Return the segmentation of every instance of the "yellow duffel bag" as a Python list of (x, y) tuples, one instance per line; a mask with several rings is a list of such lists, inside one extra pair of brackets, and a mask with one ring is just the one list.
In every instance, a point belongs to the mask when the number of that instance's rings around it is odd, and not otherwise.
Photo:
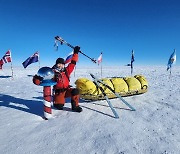
[(137, 79), (134, 77), (125, 77), (124, 79), (128, 86), (128, 90), (129, 92), (134, 91), (142, 90), (141, 89), (141, 84), (138, 79)]
[[(114, 90), (114, 87), (111, 81), (109, 80), (111, 79), (105, 78), (104, 78), (100, 80), (104, 81), (103, 82)], [(105, 86), (101, 84), (100, 85), (103, 89), (106, 94), (109, 94), (113, 92)], [(99, 88), (99, 90), (100, 90), (100, 89)]]
[(90, 80), (86, 78), (80, 78), (75, 81), (76, 87), (80, 90), (80, 94), (89, 94), (98, 95), (99, 93), (99, 91), (94, 83)]
[(133, 76), (137, 79), (138, 79), (141, 84), (141, 89), (147, 89), (148, 85), (148, 83), (145, 77), (141, 75), (137, 75)]
[(111, 81), (114, 87), (115, 92), (117, 93), (128, 92), (128, 87), (127, 83), (122, 79), (124, 78), (120, 78), (116, 77), (118, 78), (111, 78)]
[[(116, 77), (99, 79), (101, 80), (107, 85), (113, 89), (114, 91), (122, 96), (128, 96), (140, 94), (147, 92), (148, 84), (148, 83), (145, 77), (141, 75), (136, 75), (133, 77)], [(80, 91), (81, 98), (89, 100), (100, 100), (105, 99), (99, 87), (92, 81), (86, 78), (80, 78), (75, 81), (76, 86)], [(109, 98), (114, 98), (118, 96), (114, 95), (112, 91), (102, 84), (100, 83), (99, 85), (101, 86), (106, 94)]]

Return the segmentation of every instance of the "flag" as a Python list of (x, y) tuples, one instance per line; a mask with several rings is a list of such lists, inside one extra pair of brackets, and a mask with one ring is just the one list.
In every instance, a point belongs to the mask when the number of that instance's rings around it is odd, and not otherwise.
[(102, 51), (101, 53), (97, 60), (98, 62), (98, 66), (102, 61)]
[(0, 68), (1, 70), (4, 63), (8, 63), (11, 62), (12, 78), (13, 78), (13, 70), (12, 63), (11, 52), (9, 49), (5, 54), (0, 61)]
[(0, 61), (0, 68), (1, 70), (4, 63), (12, 62), (11, 53), (11, 51), (9, 49), (5, 54)]
[(171, 55), (168, 61), (167, 67), (167, 71), (171, 68), (174, 63), (175, 65), (176, 59), (176, 51), (174, 49), (174, 51)]
[(74, 52), (72, 50), (72, 53), (71, 51), (65, 59), (65, 64), (69, 63), (72, 59), (73, 55)]
[(131, 76), (133, 72), (133, 63), (135, 60), (134, 55), (134, 51), (132, 49), (131, 61), (131, 65), (130, 63), (131, 69)]
[(132, 50), (131, 63), (131, 67), (133, 67), (133, 62), (135, 61), (134, 56), (134, 51)]
[(6, 63), (11, 62), (12, 61), (11, 56), (11, 51), (9, 49), (4, 56), (1, 58), (3, 59), (1, 59), (3, 64)]
[(3, 63), (2, 58), (0, 61), (0, 69), (2, 69)]
[(22, 64), (25, 69), (28, 65), (30, 65), (31, 64), (39, 61), (39, 53), (37, 52), (35, 52), (32, 56), (26, 59)]

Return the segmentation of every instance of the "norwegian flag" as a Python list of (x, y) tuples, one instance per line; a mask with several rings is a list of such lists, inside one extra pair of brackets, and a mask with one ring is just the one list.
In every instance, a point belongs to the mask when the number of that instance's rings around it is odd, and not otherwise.
[(0, 69), (2, 69), (3, 63), (2, 58), (0, 61)]
[(102, 51), (101, 53), (97, 60), (98, 62), (98, 66), (102, 61)]
[(5, 55), (4, 55), (0, 61), (2, 61), (0, 63), (4, 63), (3, 64), (5, 63), (12, 62), (11, 56), (11, 52), (12, 51), (8, 50)]
[(9, 49), (2, 58), (1, 60), (0, 58), (0, 69), (2, 69), (3, 64), (7, 63), (12, 62), (11, 55), (11, 51)]

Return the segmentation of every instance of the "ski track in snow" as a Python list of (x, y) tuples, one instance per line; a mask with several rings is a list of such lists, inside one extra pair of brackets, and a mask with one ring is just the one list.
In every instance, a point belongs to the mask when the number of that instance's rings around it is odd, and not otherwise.
[[(43, 120), (43, 88), (32, 83), (32, 76), (37, 73), (38, 68), (30, 67), (26, 69), (19, 67), (14, 67), (14, 79), (11, 78), (11, 69), (7, 67), (0, 71), (0, 129), (0, 153), (7, 154), (40, 154), (38, 153), (55, 154), (76, 154), (126, 154), (180, 154), (180, 135), (179, 131), (180, 125), (180, 66), (173, 67), (171, 79), (168, 72), (166, 71), (166, 67), (158, 66), (139, 66), (134, 68), (134, 75), (141, 74), (147, 78), (149, 84), (148, 91), (144, 94), (125, 97), (123, 98), (134, 107), (137, 111), (130, 111), (127, 106), (122, 103), (119, 99), (111, 99), (112, 104), (121, 118), (117, 119), (113, 118), (113, 114), (105, 100), (89, 102), (80, 99), (80, 104), (83, 108), (83, 112), (77, 113), (71, 111), (70, 99), (66, 99), (65, 110), (59, 111), (52, 107), (53, 118), (48, 120)], [(71, 76), (71, 84), (75, 86), (74, 82), (79, 78), (83, 77), (91, 79), (89, 73), (93, 73), (100, 78), (100, 68), (85, 68), (77, 67), (75, 72)], [(108, 77), (119, 76), (124, 77), (130, 75), (130, 67), (103, 67), (103, 77)]]

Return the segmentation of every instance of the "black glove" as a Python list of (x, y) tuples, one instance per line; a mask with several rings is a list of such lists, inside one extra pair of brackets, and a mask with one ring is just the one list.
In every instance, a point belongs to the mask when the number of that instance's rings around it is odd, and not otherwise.
[(78, 54), (80, 51), (80, 47), (79, 46), (75, 46), (74, 51), (74, 53)]

